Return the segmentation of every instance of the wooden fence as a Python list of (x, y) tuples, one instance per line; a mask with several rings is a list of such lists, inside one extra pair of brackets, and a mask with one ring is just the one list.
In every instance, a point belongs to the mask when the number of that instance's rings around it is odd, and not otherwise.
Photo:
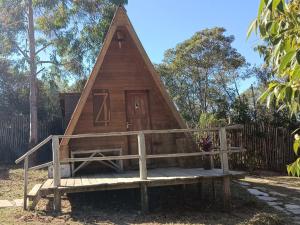
[(232, 146), (242, 142), (242, 146), (246, 148), (247, 152), (235, 154), (231, 157), (230, 164), (235, 168), (251, 170), (259, 169), (266, 170), (270, 170), (282, 172), (286, 172), (286, 165), (294, 161), (296, 157), (293, 151), (293, 140), (292, 131), (286, 128), (280, 127), (275, 127), (271, 125), (267, 124), (259, 123), (261, 124), (245, 124), (242, 137), (234, 131), (229, 134), (229, 139)]
[[(24, 154), (29, 148), (28, 144), (29, 138), (29, 116), (16, 116), (9, 118), (0, 118), (0, 162), (13, 163), (15, 159)], [(62, 134), (62, 124), (61, 120), (56, 120), (54, 121), (46, 122), (40, 121), (38, 127), (38, 137), (39, 141), (43, 139), (51, 134)], [(48, 151), (51, 146), (45, 146), (43, 150), (37, 155), (39, 161), (48, 161), (51, 157), (51, 151)]]
[[(253, 170), (258, 169), (271, 170), (285, 172), (286, 170), (286, 165), (294, 161), (296, 158), (292, 149), (293, 141), (292, 130), (281, 127), (275, 127), (271, 125), (260, 123), (262, 124), (245, 124), (242, 136), (241, 136), (239, 131), (232, 131), (228, 133), (228, 138), (230, 146), (240, 146), (240, 144), (247, 149), (247, 152), (235, 154), (230, 157), (230, 163), (234, 169), (240, 169)], [(0, 119), (0, 162), (12, 162), (21, 155), (22, 155), (28, 150), (29, 128), (29, 117), (20, 116), (9, 119)], [(39, 137), (39, 141), (52, 134), (62, 134), (62, 124), (60, 120), (56, 121), (46, 122), (39, 122), (39, 129), (38, 133)], [(39, 152), (38, 158), (41, 161), (46, 161), (51, 158), (50, 145), (45, 147), (45, 150)], [(216, 143), (218, 138), (211, 134), (210, 133)]]

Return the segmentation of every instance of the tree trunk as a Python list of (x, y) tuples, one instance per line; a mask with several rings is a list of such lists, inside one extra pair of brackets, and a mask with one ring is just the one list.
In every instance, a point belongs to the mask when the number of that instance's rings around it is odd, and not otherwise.
[[(37, 88), (36, 75), (37, 67), (36, 63), (35, 42), (34, 26), (33, 15), (33, 11), (32, 0), (28, 0), (28, 35), (29, 45), (30, 63), (29, 61), (30, 67), (30, 94), (29, 98), (30, 108), (30, 129), (29, 146), (31, 147), (37, 144), (38, 139), (37, 134)], [(31, 157), (30, 164), (33, 164), (36, 160), (36, 155), (32, 155)]]
[(204, 112), (207, 113), (208, 106), (207, 106), (208, 90), (208, 84), (209, 86), (208, 81), (208, 69), (205, 74), (205, 81), (204, 96)]

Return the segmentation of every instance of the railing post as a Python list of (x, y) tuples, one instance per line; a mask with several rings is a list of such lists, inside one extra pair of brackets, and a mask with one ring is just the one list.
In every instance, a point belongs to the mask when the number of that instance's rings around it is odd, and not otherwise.
[(137, 136), (138, 140), (139, 162), (140, 178), (143, 181), (140, 183), (141, 199), (141, 209), (143, 214), (145, 214), (147, 213), (149, 209), (147, 185), (143, 180), (147, 180), (147, 171), (146, 156), (146, 152), (145, 137), (144, 133), (140, 132)]
[(26, 156), (24, 160), (24, 191), (23, 206), (24, 210), (27, 210), (27, 197), (28, 189), (27, 191), (28, 185), (28, 156)]
[(147, 179), (147, 170), (146, 157), (146, 153), (145, 136), (142, 132), (137, 135), (138, 139), (138, 143), (139, 159), (139, 165), (140, 175), (140, 179), (145, 180)]
[(61, 202), (60, 195), (58, 188), (60, 185), (60, 170), (59, 151), (59, 140), (57, 136), (53, 136), (52, 141), (53, 162), (53, 176), (54, 194), (54, 202), (53, 200), (54, 206), (54, 210), (56, 211), (60, 211), (61, 206)]
[(60, 186), (60, 169), (59, 152), (59, 140), (57, 136), (53, 136), (52, 142), (53, 160), (53, 181), (54, 187), (56, 187)]
[(224, 176), (223, 179), (223, 200), (224, 210), (226, 211), (230, 211), (231, 209), (231, 199), (230, 180), (229, 170), (228, 159), (228, 154), (227, 150), (228, 150), (227, 144), (226, 129), (227, 128), (223, 127), (219, 129), (220, 147), (220, 151), (221, 163), (223, 171)]
[(227, 144), (226, 131), (225, 127), (221, 127), (219, 131), (220, 145), (220, 154), (221, 164), (223, 171), (224, 174), (228, 174), (229, 172), (228, 158), (228, 154), (227, 150), (228, 150)]

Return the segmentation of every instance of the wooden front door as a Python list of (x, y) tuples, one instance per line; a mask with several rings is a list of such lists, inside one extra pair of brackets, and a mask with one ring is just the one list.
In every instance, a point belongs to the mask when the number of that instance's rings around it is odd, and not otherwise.
[[(140, 91), (126, 91), (126, 118), (127, 116), (126, 126), (128, 131), (149, 130), (151, 129), (151, 125), (149, 107), (148, 95), (148, 91), (144, 90)], [(136, 135), (128, 136), (128, 144), (129, 154), (138, 154), (138, 150), (137, 139)], [(147, 135), (145, 136), (146, 148), (147, 154), (151, 154), (151, 138)], [(131, 165), (135, 167), (138, 165), (138, 160), (131, 160)]]

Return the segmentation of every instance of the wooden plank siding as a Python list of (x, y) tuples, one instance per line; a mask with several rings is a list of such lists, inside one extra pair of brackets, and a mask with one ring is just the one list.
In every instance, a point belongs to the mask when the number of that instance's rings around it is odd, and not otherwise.
[[(126, 40), (122, 42), (122, 46), (120, 49), (115, 34), (104, 58), (103, 63), (91, 90), (98, 90), (103, 89), (109, 91), (111, 119), (108, 126), (94, 126), (93, 115), (93, 91), (90, 92), (72, 134), (109, 132), (118, 131), (127, 131), (126, 126), (126, 110), (125, 91), (132, 90), (147, 90), (149, 94), (149, 106), (151, 125), (151, 129), (171, 129), (180, 128), (170, 109), (161, 95), (139, 51), (125, 27), (117, 28), (122, 31)], [(75, 151), (80, 150), (98, 148), (107, 148), (122, 147), (124, 151), (123, 154), (129, 154), (127, 146), (127, 137), (111, 137), (109, 138), (97, 138), (73, 139), (69, 141), (69, 150)], [(176, 145), (176, 136), (183, 136), (179, 134), (167, 134), (163, 135), (153, 135), (154, 149), (155, 153), (166, 153), (177, 152)], [(172, 159), (159, 159), (161, 165), (169, 161), (171, 165), (175, 165), (176, 160)], [(126, 168), (126, 160), (124, 162)]]

